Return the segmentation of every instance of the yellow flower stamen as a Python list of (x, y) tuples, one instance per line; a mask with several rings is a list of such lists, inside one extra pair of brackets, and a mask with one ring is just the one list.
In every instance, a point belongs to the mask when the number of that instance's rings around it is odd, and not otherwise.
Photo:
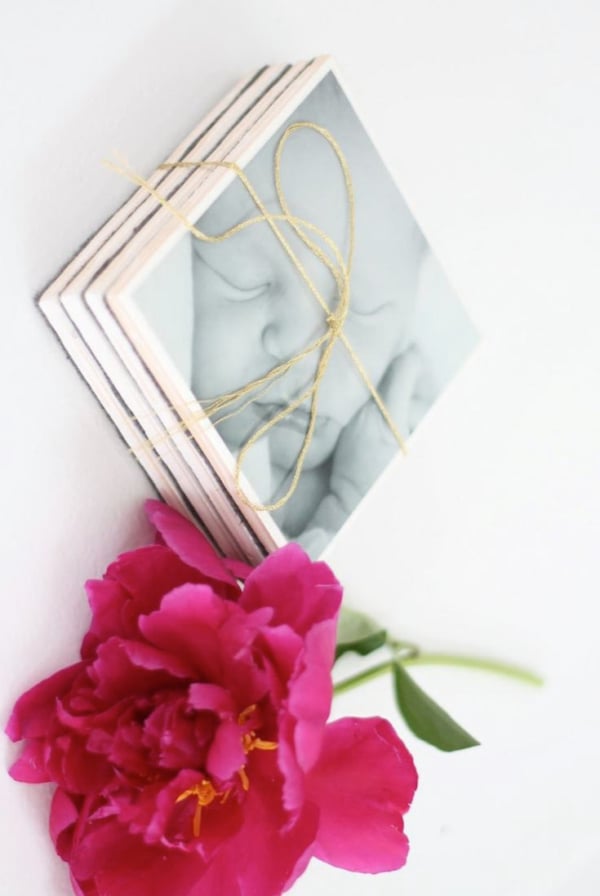
[(238, 717), (238, 724), (242, 725), (249, 720), (249, 719), (256, 710), (258, 705), (252, 704), (240, 713)]
[(277, 742), (273, 741), (264, 740), (260, 738), (252, 731), (243, 734), (242, 741), (244, 752), (247, 754), (255, 750), (269, 751), (277, 749), (278, 745)]
[[(202, 810), (213, 803), (215, 799), (219, 798), (220, 804), (225, 805), (232, 791), (232, 786), (223, 791), (217, 791), (212, 782), (205, 777), (198, 783), (181, 793), (174, 802), (180, 803), (192, 796), (197, 800), (192, 823), (194, 837), (200, 837), (202, 814)], [(241, 734), (242, 747), (246, 756), (255, 750), (264, 751), (272, 751), (278, 748), (278, 742), (261, 739), (253, 729)], [(239, 726), (247, 725), (258, 708), (253, 703), (240, 713), (238, 717)], [(247, 792), (250, 787), (250, 781), (244, 764), (237, 772), (243, 791)]]
[[(260, 750), (269, 751), (277, 749), (277, 742), (273, 741), (265, 740), (257, 736), (256, 731), (252, 728), (242, 735), (242, 745), (246, 755), (255, 750)], [(240, 713), (238, 717), (238, 724), (242, 726), (249, 722), (251, 718), (257, 709), (257, 704), (252, 704)]]
[(193, 833), (194, 837), (199, 837), (201, 828), (201, 823), (202, 809), (212, 803), (218, 796), (223, 796), (214, 787), (212, 783), (207, 779), (203, 779), (200, 783), (181, 793), (176, 799), (176, 803), (182, 802), (191, 796), (196, 797), (197, 803), (193, 819)]
[[(255, 750), (260, 750), (269, 751), (277, 749), (278, 745), (276, 742), (264, 740), (256, 735), (255, 731), (251, 730), (246, 732), (242, 735), (242, 744), (244, 752), (247, 755)], [(244, 791), (248, 792), (250, 784), (245, 765), (238, 770), (238, 774)], [(256, 707), (252, 706), (240, 714), (238, 721), (242, 724), (247, 721)]]
[(242, 766), (238, 771), (238, 775), (239, 775), (243, 790), (247, 792), (250, 786), (250, 782), (244, 766)]

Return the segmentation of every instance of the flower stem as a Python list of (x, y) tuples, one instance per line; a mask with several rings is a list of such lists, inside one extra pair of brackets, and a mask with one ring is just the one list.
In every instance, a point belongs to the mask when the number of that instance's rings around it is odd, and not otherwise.
[(352, 676), (342, 680), (334, 685), (333, 691), (335, 695), (341, 694), (358, 686), (366, 682), (376, 678), (390, 671), (394, 665), (394, 661), (390, 660), (379, 664)]
[(534, 673), (526, 669), (499, 661), (484, 658), (437, 653), (428, 654), (418, 653), (412, 653), (404, 656), (397, 656), (393, 659), (386, 661), (340, 681), (334, 685), (334, 696), (343, 693), (391, 671), (397, 661), (406, 666), (415, 665), (438, 665), (468, 668), (500, 675), (515, 679), (525, 684), (539, 686), (543, 685), (543, 680)]
[(523, 683), (538, 687), (543, 685), (543, 679), (538, 675), (527, 669), (500, 661), (485, 658), (437, 653), (419, 654), (400, 659), (404, 665), (438, 665), (468, 668), (492, 673), (515, 679)]

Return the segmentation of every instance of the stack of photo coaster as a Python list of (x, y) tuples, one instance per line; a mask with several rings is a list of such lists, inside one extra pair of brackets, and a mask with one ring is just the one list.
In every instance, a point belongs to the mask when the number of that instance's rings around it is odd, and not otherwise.
[[(373, 388), (405, 437), (411, 433), (474, 346), (477, 334), (441, 271), (401, 195), (343, 91), (329, 56), (297, 64), (268, 66), (239, 82), (166, 159), (170, 166), (157, 168), (65, 267), (39, 298), (40, 309), (163, 499), (199, 524), (222, 553), (254, 564), (287, 539), (301, 541), (315, 557), (331, 542), (398, 451), (398, 443), (373, 399)], [(272, 513), (256, 506), (276, 503), (288, 490), (311, 416), (309, 398), (283, 417), (281, 412), (311, 387), (326, 340), (249, 399), (243, 388), (300, 354), (327, 329), (327, 315), (311, 293), (311, 283), (332, 310), (336, 307), (335, 277), (288, 222), (281, 225), (299, 265), (293, 264), (264, 219), (216, 243), (196, 239), (189, 226), (215, 235), (258, 215), (256, 205), (229, 162), (243, 170), (270, 214), (282, 214), (273, 177), (277, 143), (292, 123), (310, 124), (291, 134), (280, 164), (282, 184), (290, 209), (326, 255), (334, 244), (346, 258), (354, 242), (348, 307), (343, 324), (348, 347), (336, 343), (320, 381), (312, 437), (292, 496)], [(218, 422), (204, 414), (205, 400), (217, 397), (241, 389), (239, 400)], [(250, 450), (241, 480), (236, 473), (236, 457), (258, 427), (281, 417)], [(326, 129), (342, 152), (352, 183), (319, 128)]]

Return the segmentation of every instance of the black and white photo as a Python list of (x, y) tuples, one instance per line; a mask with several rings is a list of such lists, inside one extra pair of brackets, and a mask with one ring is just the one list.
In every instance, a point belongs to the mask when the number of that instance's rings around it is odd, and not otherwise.
[[(476, 332), (440, 268), (414, 218), (333, 72), (328, 72), (243, 169), (270, 214), (280, 213), (274, 182), (274, 157), (279, 138), (293, 122), (310, 122), (328, 130), (341, 149), (349, 167), (356, 206), (355, 244), (350, 283), (350, 303), (343, 330), (403, 437), (408, 438), (477, 342)], [(184, 233), (174, 251), (151, 270), (134, 295), (136, 305), (165, 347), (193, 396), (202, 403), (242, 388), (298, 353), (326, 329), (326, 317), (264, 220), (221, 242), (209, 243)], [(345, 346), (337, 343), (320, 386), (316, 424), (297, 489), (273, 516), (284, 536), (302, 543), (314, 556), (321, 553), (363, 499), (399, 448)], [(345, 256), (349, 246), (349, 199), (340, 163), (327, 140), (312, 128), (301, 128), (288, 138), (281, 160), (281, 185), (291, 213), (327, 234)], [(275, 503), (287, 490), (309, 420), (309, 401), (275, 425), (249, 452), (243, 470), (262, 504)], [(226, 416), (217, 431), (234, 457), (257, 429), (304, 393), (314, 379), (318, 352), (300, 362), (251, 402), (238, 402), (238, 412)], [(256, 206), (240, 179), (234, 179), (194, 224), (205, 234), (217, 235), (257, 214)], [(335, 308), (336, 292), (331, 272), (307, 248), (288, 225), (285, 236), (330, 308)]]

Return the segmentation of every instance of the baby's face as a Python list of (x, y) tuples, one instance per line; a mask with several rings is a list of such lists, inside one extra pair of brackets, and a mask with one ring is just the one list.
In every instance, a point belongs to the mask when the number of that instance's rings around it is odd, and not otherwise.
[[(193, 243), (194, 319), (192, 388), (198, 398), (212, 398), (245, 385), (295, 354), (326, 330), (325, 315), (266, 223), (260, 223), (219, 244)], [(351, 280), (351, 301), (344, 332), (376, 386), (393, 359), (405, 349), (410, 336), (423, 240), (411, 217), (390, 182), (372, 170), (371, 153), (359, 144), (347, 151), (357, 202), (356, 248)], [(292, 213), (321, 227), (346, 254), (348, 242), (348, 202), (339, 165), (331, 149), (318, 134), (302, 130), (291, 136), (283, 155), (283, 185)], [(317, 424), (306, 462), (307, 469), (321, 464), (331, 456), (341, 432), (368, 398), (366, 387), (344, 346), (337, 343), (319, 391)], [(220, 425), (219, 430), (234, 453), (263, 420), (270, 418), (312, 384), (318, 359), (316, 355), (299, 363), (245, 411)], [(200, 220), (199, 228), (210, 234), (218, 233), (257, 212), (241, 183), (235, 181)], [(307, 427), (309, 402), (269, 432), (270, 462), (285, 470), (293, 465)], [(333, 278), (322, 263), (311, 255), (286, 225), (279, 225), (326, 302), (333, 309), (338, 301)], [(248, 176), (270, 212), (279, 212), (273, 189), (272, 154), (267, 147), (247, 169)], [(335, 121), (327, 125), (336, 134)]]

